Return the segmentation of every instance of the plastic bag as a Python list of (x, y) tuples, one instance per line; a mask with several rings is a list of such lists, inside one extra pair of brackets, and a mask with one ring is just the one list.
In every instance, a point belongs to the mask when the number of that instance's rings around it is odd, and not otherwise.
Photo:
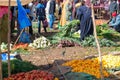
[(46, 18), (43, 22), (43, 26), (46, 27), (48, 27), (48, 23)]

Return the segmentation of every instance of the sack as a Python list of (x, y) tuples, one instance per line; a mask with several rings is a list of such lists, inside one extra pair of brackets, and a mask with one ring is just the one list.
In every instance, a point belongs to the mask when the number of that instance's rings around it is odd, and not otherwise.
[(46, 18), (43, 22), (43, 26), (46, 27), (48, 27), (48, 23)]

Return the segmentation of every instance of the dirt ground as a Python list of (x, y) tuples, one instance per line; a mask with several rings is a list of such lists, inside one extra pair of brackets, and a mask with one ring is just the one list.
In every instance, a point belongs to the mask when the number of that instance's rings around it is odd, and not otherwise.
[[(40, 50), (42, 49), (38, 50), (29, 50), (29, 53), (26, 54), (22, 53), (24, 54), (20, 54), (22, 60), (26, 60), (31, 62), (33, 64), (37, 66), (45, 65), (50, 64), (51, 64), (56, 60), (62, 60), (66, 61), (67, 60), (80, 59), (84, 59), (88, 57), (94, 56), (98, 56), (98, 52), (96, 47), (86, 47), (77, 46), (73, 47), (66, 47), (64, 48), (52, 47), (48, 49)], [(114, 53), (117, 52), (115, 53), (119, 53), (119, 51), (115, 47), (102, 47), (101, 50), (102, 55)]]
[[(56, 60), (62, 60), (60, 59), (65, 60), (80, 59), (85, 57), (86, 56), (87, 56), (91, 53), (87, 53), (89, 52), (89, 50), (78, 46), (79, 47), (74, 47), (60, 48), (54, 48), (42, 50), (34, 50), (28, 55), (21, 55), (21, 58), (24, 60), (30, 61), (34, 64), (38, 66), (42, 65), (46, 65), (47, 64), (52, 63)], [(91, 52), (92, 56), (93, 55), (97, 53), (98, 52), (93, 52), (93, 49)]]

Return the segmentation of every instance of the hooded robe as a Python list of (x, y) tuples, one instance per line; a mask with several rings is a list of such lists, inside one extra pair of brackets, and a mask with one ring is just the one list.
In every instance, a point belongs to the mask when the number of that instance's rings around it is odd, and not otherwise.
[(79, 20), (80, 20), (80, 24), (79, 29), (81, 30), (80, 37), (81, 37), (80, 40), (84, 40), (85, 37), (93, 34), (93, 27), (91, 15), (91, 11), (90, 8), (86, 7), (88, 6), (83, 5), (82, 7), (81, 5), (77, 11), (77, 15)]

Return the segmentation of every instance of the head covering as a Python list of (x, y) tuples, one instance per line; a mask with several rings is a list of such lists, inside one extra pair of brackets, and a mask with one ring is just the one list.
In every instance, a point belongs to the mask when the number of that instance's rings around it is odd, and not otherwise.
[(29, 7), (32, 7), (33, 5), (32, 1), (31, 3), (28, 4)]
[(112, 14), (112, 17), (116, 17), (117, 15), (116, 11), (115, 13), (114, 11)]

